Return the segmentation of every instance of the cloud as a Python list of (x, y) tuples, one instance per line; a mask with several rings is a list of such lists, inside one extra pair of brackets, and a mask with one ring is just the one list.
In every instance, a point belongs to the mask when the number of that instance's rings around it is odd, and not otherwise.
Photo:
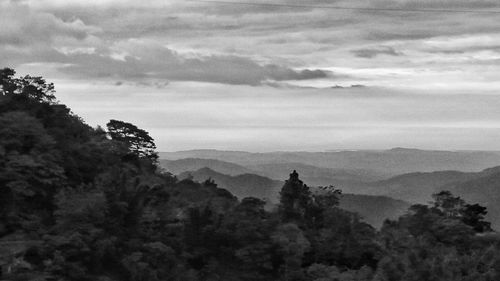
[(381, 7), (394, 7), (406, 9), (449, 9), (481, 9), (496, 8), (500, 7), (500, 3), (495, 0), (442, 0), (438, 1), (432, 0), (421, 0), (417, 1), (411, 0), (382, 0), (378, 1), (372, 1), (374, 6)]
[[(141, 7), (131, 11), (123, 10), (118, 6), (119, 13), (132, 25), (138, 25), (137, 32), (129, 33), (130, 29), (115, 22), (108, 22), (102, 19), (109, 18), (110, 8), (106, 6), (96, 12), (98, 18), (92, 15), (83, 7), (78, 6), (74, 9), (78, 14), (73, 14), (59, 1), (48, 1), (47, 5), (56, 7), (54, 11), (33, 8), (24, 2), (16, 3), (2, 1), (0, 12), (0, 25), (4, 27), (0, 31), (0, 64), (12, 66), (44, 62), (61, 64), (60, 70), (64, 73), (68, 73), (78, 78), (109, 78), (121, 80), (129, 79), (142, 85), (164, 86), (169, 81), (195, 81), (231, 84), (259, 85), (271, 81), (306, 80), (329, 77), (331, 73), (318, 69), (310, 69), (306, 67), (288, 67), (286, 61), (276, 62), (272, 60), (263, 61), (247, 56), (195, 51), (188, 54), (182, 54), (154, 39), (130, 38), (130, 36), (170, 29), (178, 24), (177, 16), (170, 16), (166, 25), (156, 26), (160, 15), (149, 8)], [(182, 31), (194, 22), (177, 25)], [(152, 21), (142, 20), (149, 11)], [(190, 15), (187, 20), (194, 19)], [(107, 4), (115, 3), (110, 0)]]
[(382, 47), (371, 48), (359, 49), (351, 51), (354, 54), (358, 57), (365, 58), (373, 58), (379, 55), (400, 56), (404, 54), (400, 52), (391, 47), (385, 46), (380, 46)]
[(434, 38), (431, 40), (427, 40), (421, 43), (419, 47), (424, 51), (431, 53), (456, 54), (472, 53), (486, 51), (498, 52), (500, 49), (500, 33), (482, 33), (473, 35), (469, 34), (456, 36), (443, 36)]
[(368, 86), (361, 84), (352, 84), (354, 85), (346, 86), (336, 85), (329, 87), (332, 89), (342, 89), (359, 88), (364, 88)]
[[(267, 81), (306, 80), (310, 79), (325, 78), (331, 74), (327, 71), (316, 69), (310, 69), (296, 70), (285, 66), (273, 64), (261, 64), (249, 58), (225, 55), (195, 56), (184, 56), (170, 49), (152, 42), (145, 42), (134, 40), (130, 40), (116, 45), (101, 53), (68, 53), (65, 60), (72, 65), (60, 69), (65, 72), (95, 78), (105, 78), (137, 80), (146, 80), (151, 79), (173, 81), (194, 81), (232, 84), (259, 85)], [(116, 52), (123, 55), (117, 57)]]
[(65, 21), (49, 13), (43, 12), (36, 12), (32, 10), (27, 6), (22, 4), (13, 4), (9, 5), (4, 3), (0, 3), (0, 26), (3, 26), (0, 30), (0, 45), (10, 45), (18, 47), (49, 43), (58, 38), (71, 38), (79, 40), (83, 40), (93, 33), (99, 32), (99, 28), (86, 25), (84, 22), (77, 18)]
[[(36, 62), (50, 62), (64, 64), (59, 68), (62, 74), (69, 74), (80, 79), (107, 79), (149, 84), (153, 82), (186, 81), (210, 82), (226, 84), (271, 85), (292, 80), (302, 87), (320, 86), (357, 84), (371, 78), (370, 85), (406, 85), (408, 80), (421, 81), (422, 75), (431, 72), (435, 75), (459, 67), (464, 71), (449, 75), (455, 82), (473, 64), (485, 63), (494, 55), (479, 53), (467, 60), (457, 54), (471, 53), (457, 42), (457, 46), (437, 48), (425, 43), (432, 39), (494, 32), (497, 15), (486, 14), (391, 12), (322, 9), (291, 7), (275, 7), (252, 5), (231, 5), (174, 0), (170, 1), (92, 0), (88, 2), (53, 0), (23, 0), (17, 4), (0, 0), (3, 10), (14, 11), (7, 21), (16, 26), (15, 32), (4, 31), (0, 41), (0, 62), (13, 66)], [(487, 0), (469, 1), (462, 0), (424, 1), (384, 0), (374, 1), (312, 0), (306, 5), (415, 9), (496, 9), (500, 2)], [(369, 70), (378, 74), (370, 76), (354, 74), (347, 77), (333, 68), (340, 67), (353, 70)], [(476, 52), (497, 52), (487, 44)], [(298, 0), (283, 0), (285, 4), (305, 4)], [(23, 32), (19, 26), (27, 26), (34, 34)], [(441, 64), (432, 64), (429, 53), (434, 53), (433, 60), (438, 59)], [(406, 67), (417, 70), (407, 75)], [(270, 3), (264, 0), (257, 0), (252, 3)], [(492, 66), (490, 74), (498, 73)], [(380, 73), (379, 69), (386, 69), (388, 73)]]

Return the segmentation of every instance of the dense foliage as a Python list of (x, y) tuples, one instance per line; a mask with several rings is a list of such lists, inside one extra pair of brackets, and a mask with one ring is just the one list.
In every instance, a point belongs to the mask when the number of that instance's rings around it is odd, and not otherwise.
[(500, 245), (496, 235), (484, 219), (486, 208), (476, 204), (469, 204), (447, 192), (437, 193), (433, 205), (413, 205), (406, 215), (395, 221), (386, 221), (380, 232), (363, 222), (359, 216), (338, 207), (339, 190), (326, 186), (313, 193), (300, 179), (295, 170), (282, 188), (279, 206), (273, 211), (267, 211), (263, 200), (250, 197), (239, 200), (211, 180), (200, 183), (188, 179), (180, 181), (175, 177), (158, 169), (154, 142), (147, 132), (123, 121), (111, 120), (105, 130), (88, 126), (54, 97), (54, 87), (39, 77), (28, 76), (16, 78), (13, 69), (2, 69), (0, 73), (0, 251), (1, 278), (11, 280), (121, 280), (139, 281), (162, 280), (342, 280), (406, 281), (443, 280), (500, 280)]

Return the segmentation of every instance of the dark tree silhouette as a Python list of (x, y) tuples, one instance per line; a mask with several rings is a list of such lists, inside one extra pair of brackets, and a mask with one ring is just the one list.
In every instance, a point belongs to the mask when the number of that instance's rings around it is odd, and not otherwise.
[(308, 207), (311, 202), (311, 193), (309, 190), (308, 186), (303, 183), (299, 178), (298, 173), (294, 170), (290, 175), (290, 177), (285, 183), (280, 192), (280, 200), (282, 216), (284, 221), (291, 221), (302, 220), (306, 213)]
[(491, 223), (485, 221), (484, 217), (487, 213), (487, 208), (478, 204), (467, 204), (464, 200), (459, 197), (455, 197), (451, 192), (447, 191), (441, 191), (441, 192), (434, 194), (433, 197), (435, 199), (434, 206), (434, 210), (440, 212), (444, 215), (449, 218), (454, 218), (459, 219), (465, 224), (473, 228), (477, 232), (481, 233), (491, 231)]
[(464, 208), (461, 211), (462, 218), (462, 222), (472, 227), (475, 231), (480, 233), (492, 231), (491, 227), (491, 223), (484, 220), (484, 216), (488, 213), (485, 207), (478, 204), (466, 204)]
[(55, 103), (54, 87), (53, 83), (48, 83), (41, 77), (31, 76), (27, 75), (23, 77), (19, 78), (15, 78), (14, 76), (16, 72), (12, 69), (8, 68), (3, 68), (5, 69), (0, 69), (0, 78), (1, 94), (7, 96), (17, 95), (22, 97), (26, 97), (32, 100), (42, 102)]
[(455, 197), (451, 192), (447, 191), (442, 191), (433, 195), (434, 203), (434, 208), (442, 212), (445, 216), (450, 217), (456, 217), (460, 216), (460, 211), (463, 207), (465, 203), (464, 200), (459, 197)]
[(154, 140), (147, 131), (141, 129), (132, 124), (123, 121), (115, 120), (111, 120), (107, 123), (108, 133), (112, 139), (125, 144), (133, 153), (140, 157), (146, 157), (154, 161), (158, 160), (158, 156), (155, 151), (156, 147)]

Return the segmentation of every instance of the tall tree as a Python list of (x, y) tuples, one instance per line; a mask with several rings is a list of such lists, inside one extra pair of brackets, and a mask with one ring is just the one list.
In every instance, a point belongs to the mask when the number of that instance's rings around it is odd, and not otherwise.
[(154, 140), (147, 131), (143, 130), (132, 124), (122, 121), (112, 119), (107, 123), (108, 133), (112, 139), (120, 142), (125, 144), (134, 154), (140, 157), (146, 157), (154, 161), (158, 160), (158, 156), (155, 151), (156, 147)]
[(307, 209), (311, 202), (311, 193), (309, 190), (308, 186), (303, 183), (299, 178), (298, 173), (294, 170), (290, 175), (290, 177), (285, 183), (280, 192), (280, 205), (282, 216), (284, 221), (296, 221), (304, 219)]
[(451, 192), (447, 191), (442, 191), (433, 195), (434, 203), (434, 208), (442, 212), (446, 217), (450, 217), (455, 218), (460, 216), (460, 210), (464, 207), (465, 203), (464, 200), (459, 197), (455, 197)]

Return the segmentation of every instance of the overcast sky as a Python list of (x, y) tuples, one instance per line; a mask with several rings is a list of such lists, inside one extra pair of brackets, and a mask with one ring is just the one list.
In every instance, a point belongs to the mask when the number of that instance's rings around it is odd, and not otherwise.
[[(108, 0), (67, 1), (63, 0), (0, 1), (0, 67), (14, 67), (19, 74), (41, 75), (56, 84), (57, 97), (91, 125), (104, 125), (112, 118), (131, 122), (151, 133), (160, 151), (206, 148), (255, 151), (357, 149), (381, 149), (399, 146), (433, 149), (457, 149), (498, 150), (500, 142), (500, 1), (496, 0), (256, 0), (244, 2), (386, 9), (397, 9), (403, 11), (356, 10), (258, 5), (235, 5), (179, 0), (150, 1)], [(499, 11), (494, 13), (415, 12), (414, 10), (441, 10)]]

